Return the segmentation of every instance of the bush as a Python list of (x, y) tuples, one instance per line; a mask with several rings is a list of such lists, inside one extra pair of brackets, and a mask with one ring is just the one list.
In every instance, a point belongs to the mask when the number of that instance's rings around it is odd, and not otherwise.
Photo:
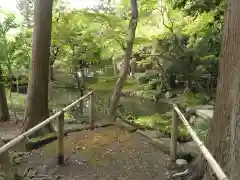
[(155, 70), (153, 70), (145, 72), (145, 74), (139, 77), (138, 80), (140, 84), (147, 84), (150, 80), (155, 79), (157, 79), (159, 76), (159, 72)]
[(194, 106), (207, 104), (209, 100), (209, 98), (206, 94), (196, 93), (197, 94), (191, 93), (187, 93), (185, 96), (184, 101), (184, 105), (189, 106)]
[[(165, 133), (169, 135), (170, 135), (171, 131), (171, 117), (167, 116), (163, 114), (155, 114), (151, 116), (143, 116), (138, 118), (134, 120), (134, 124), (135, 123), (143, 127), (152, 129), (160, 131)], [(179, 128), (179, 138), (181, 139), (185, 139), (190, 136), (186, 128), (182, 125), (180, 125)]]

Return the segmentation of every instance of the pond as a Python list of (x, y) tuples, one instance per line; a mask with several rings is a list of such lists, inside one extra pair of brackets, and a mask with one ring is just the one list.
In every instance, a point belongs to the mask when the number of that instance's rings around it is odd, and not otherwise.
[(156, 103), (152, 100), (140, 97), (132, 96), (125, 96), (120, 98), (120, 104), (124, 106), (125, 112), (125, 113), (134, 115), (135, 116), (150, 116), (157, 113), (160, 114), (162, 114), (166, 112), (171, 111), (172, 106), (168, 103), (159, 101)]
[[(159, 101), (156, 103), (152, 100), (140, 97), (132, 96), (122, 96), (120, 99), (120, 108), (119, 106), (120, 111), (125, 111), (122, 113), (126, 114), (130, 114), (134, 116), (150, 116), (157, 113), (161, 114), (166, 112), (171, 111), (172, 105), (167, 103)], [(71, 103), (80, 97), (80, 93), (77, 89), (69, 88), (68, 89), (64, 88), (58, 88), (54, 90), (53, 96), (52, 107), (56, 108), (57, 109), (61, 108)], [(94, 93), (96, 94), (95, 99), (95, 106), (97, 110), (96, 111), (98, 117), (102, 117), (107, 114), (108, 109), (110, 104), (110, 101), (111, 93), (99, 94), (101, 93)], [(87, 106), (85, 106), (85, 108), (84, 112), (87, 113)], [(76, 114), (78, 110), (78, 107), (75, 108)], [(83, 103), (86, 105), (86, 101)]]

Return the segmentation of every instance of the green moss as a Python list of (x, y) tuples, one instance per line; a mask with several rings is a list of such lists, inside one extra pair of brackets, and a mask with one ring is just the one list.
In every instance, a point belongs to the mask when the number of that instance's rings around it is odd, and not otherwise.
[[(96, 91), (101, 92), (108, 92), (112, 91), (115, 86), (116, 82), (118, 78), (117, 77), (101, 76), (100, 75), (97, 82), (90, 85), (89, 84), (89, 88), (90, 88)], [(123, 92), (135, 91), (139, 89), (141, 89), (141, 87), (137, 82), (136, 80), (130, 77), (125, 81), (125, 82), (123, 89), (122, 88)]]
[(57, 136), (56, 132), (52, 132), (54, 133), (50, 133), (43, 136), (32, 138), (31, 138), (27, 141), (30, 143), (35, 143), (48, 139), (52, 138), (56, 138)]
[(24, 109), (25, 107), (25, 101), (26, 95), (22, 94), (16, 93), (11, 92), (11, 98), (9, 97), (10, 93), (9, 95), (10, 92), (7, 89), (6, 92), (8, 92), (7, 101), (10, 109), (14, 107), (15, 109), (20, 111)]
[(50, 143), (55, 140), (57, 139), (57, 135), (54, 131), (54, 133), (50, 133), (44, 136), (36, 137), (37, 138), (32, 138), (28, 139), (27, 144), (26, 142), (26, 147), (28, 150), (35, 149), (36, 149), (46, 144)]
[(89, 85), (89, 89), (90, 88), (94, 90), (100, 92), (98, 91), (105, 92), (112, 91), (112, 90), (116, 83), (117, 78), (113, 77), (100, 76), (98, 79), (98, 81), (96, 83)]
[(198, 124), (194, 126), (196, 127), (193, 127), (197, 134), (199, 138), (203, 141), (204, 141), (207, 135), (208, 131), (208, 127), (209, 127), (207, 122), (202, 121), (202, 123), (198, 123)]
[(187, 93), (184, 98), (184, 105), (187, 106), (194, 106), (207, 104), (209, 99), (207, 95), (206, 94), (196, 93), (197, 94), (191, 93)]
[[(134, 120), (134, 124), (135, 123), (143, 127), (152, 129), (157, 130), (163, 132), (167, 134), (170, 134), (171, 132), (171, 117), (168, 116), (163, 114), (155, 114), (151, 116), (142, 116)], [(179, 127), (179, 137), (184, 138), (189, 136), (189, 134), (186, 128), (181, 124)]]

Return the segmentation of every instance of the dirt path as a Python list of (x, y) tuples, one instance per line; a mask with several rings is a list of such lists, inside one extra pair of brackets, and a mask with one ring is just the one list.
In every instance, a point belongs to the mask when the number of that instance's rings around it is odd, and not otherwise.
[(137, 133), (129, 133), (126, 131), (115, 126), (111, 126), (104, 128), (100, 128), (93, 131), (83, 131), (69, 134), (65, 140), (66, 164), (60, 168), (56, 166), (55, 152), (56, 142), (49, 144), (42, 149), (34, 152), (21, 163), (21, 167), (24, 168), (32, 167), (36, 170), (35, 175), (37, 180), (46, 175), (64, 180), (93, 180), (91, 179), (101, 180), (162, 180), (166, 179), (167, 166), (168, 162), (168, 156), (163, 153), (156, 148), (152, 146), (146, 138)]

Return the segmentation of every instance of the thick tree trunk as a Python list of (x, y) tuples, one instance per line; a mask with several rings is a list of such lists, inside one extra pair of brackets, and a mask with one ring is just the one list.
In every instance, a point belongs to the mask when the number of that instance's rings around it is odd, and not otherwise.
[[(47, 118), (49, 116), (48, 101), (48, 88), (49, 66), (49, 60), (50, 48), (51, 36), (52, 16), (52, 12), (53, 0), (36, 0), (35, 9), (35, 25), (33, 37), (32, 62), (32, 68), (29, 82), (28, 91), (27, 108), (26, 106), (25, 122), (23, 132), (31, 128)], [(48, 126), (48, 132), (53, 130), (51, 126)]]
[(135, 32), (137, 27), (138, 15), (138, 9), (137, 0), (131, 0), (132, 12), (132, 16), (129, 25), (129, 39), (127, 40), (127, 44), (124, 56), (124, 60), (123, 69), (124, 70), (120, 71), (120, 76), (115, 86), (111, 100), (111, 102), (108, 114), (111, 120), (113, 118), (116, 111), (120, 96), (122, 88), (124, 84), (126, 79), (129, 72), (131, 54), (132, 54), (133, 45), (135, 37)]
[[(240, 125), (239, 127), (240, 120), (239, 116), (240, 112), (240, 78), (239, 74), (240, 64), (240, 55), (239, 51), (240, 39), (240, 29), (239, 31), (240, 23), (240, 0), (230, 0), (228, 5), (228, 9), (225, 17), (224, 28), (224, 37), (221, 52), (219, 67), (219, 77), (217, 91), (217, 95), (214, 115), (213, 119), (210, 124), (209, 129), (209, 133), (207, 139), (207, 146), (214, 157), (221, 167), (222, 167), (229, 177), (230, 180), (238, 180), (240, 176), (240, 170), (239, 172), (240, 162)], [(204, 177), (205, 180), (215, 180), (217, 179), (207, 163), (206, 166)], [(203, 158), (199, 163), (204, 163)], [(193, 178), (191, 179), (198, 180)]]
[(3, 79), (3, 73), (0, 65), (0, 121), (8, 121), (10, 117), (8, 107), (7, 100), (5, 92), (4, 84)]

